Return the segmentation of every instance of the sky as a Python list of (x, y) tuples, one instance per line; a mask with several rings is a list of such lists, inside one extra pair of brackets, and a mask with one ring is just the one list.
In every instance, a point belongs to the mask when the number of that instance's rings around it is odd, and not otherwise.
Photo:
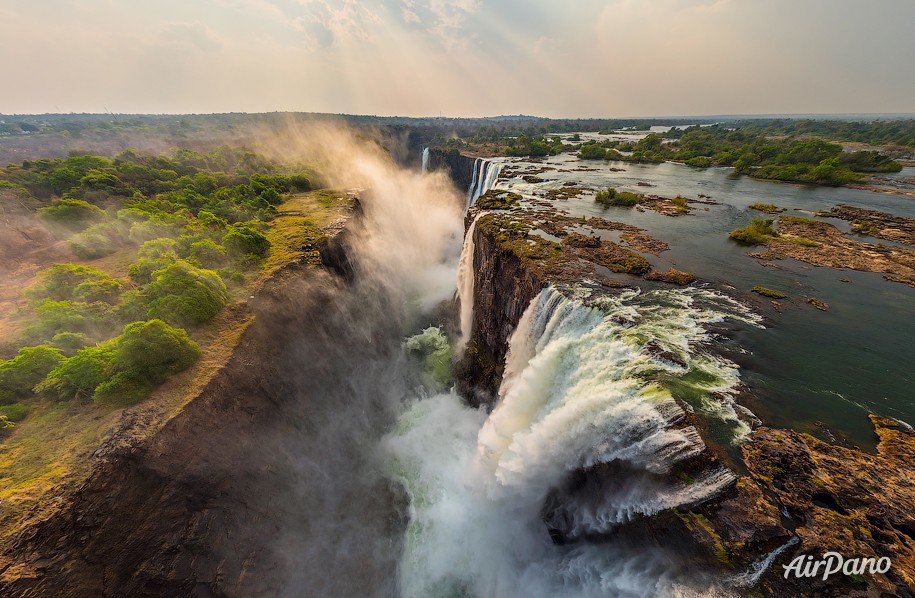
[(0, 113), (90, 112), (139, 113), (189, 113), (294, 111), (413, 116), (485, 116), (523, 114), (553, 117), (599, 117), (749, 114), (868, 113), (915, 113), (915, 2), (907, 0), (347, 0), (0, 0), (0, 61), (3, 65)]

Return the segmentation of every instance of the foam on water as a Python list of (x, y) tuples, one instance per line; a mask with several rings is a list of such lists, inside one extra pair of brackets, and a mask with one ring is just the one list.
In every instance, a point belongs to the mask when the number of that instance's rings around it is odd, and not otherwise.
[[(709, 594), (708, 584), (695, 589), (676, 578), (665, 559), (648, 548), (634, 554), (612, 544), (555, 546), (541, 517), (545, 496), (573, 470), (598, 464), (623, 463), (628, 476), (593, 505), (567, 513), (572, 533), (602, 532), (641, 516), (704, 500), (732, 482), (735, 475), (723, 467), (707, 469), (688, 483), (667, 474), (674, 465), (706, 449), (695, 428), (684, 424), (685, 413), (672, 394), (677, 379), (699, 397), (704, 415), (740, 423), (726, 396), (739, 381), (737, 366), (700, 348), (708, 338), (707, 324), (731, 318), (758, 325), (758, 320), (741, 305), (710, 290), (693, 288), (647, 292), (627, 291), (586, 305), (548, 287), (531, 302), (511, 336), (498, 403), (490, 414), (464, 406), (453, 393), (415, 401), (384, 444), (410, 496), (412, 513), (399, 578), (405, 596), (450, 595), (507, 596), (639, 596)], [(650, 344), (677, 357), (666, 360), (645, 349)], [(735, 422), (735, 438), (744, 432)]]

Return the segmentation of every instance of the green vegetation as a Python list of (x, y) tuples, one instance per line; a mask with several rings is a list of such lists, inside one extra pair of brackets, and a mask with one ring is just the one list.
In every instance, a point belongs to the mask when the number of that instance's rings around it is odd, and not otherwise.
[(503, 152), (509, 156), (520, 156), (540, 157), (559, 154), (565, 147), (560, 138), (555, 136), (548, 139), (543, 135), (528, 136), (524, 134), (520, 134), (517, 138), (509, 139), (507, 148)]
[(779, 219), (780, 222), (792, 223), (803, 224), (817, 224), (818, 221), (808, 218), (788, 215), (786, 216), (780, 216)]
[(602, 160), (621, 160), (622, 156), (619, 152), (612, 148), (604, 147), (604, 145), (596, 143), (586, 143), (581, 146), (579, 150), (578, 157), (582, 159), (593, 160), (597, 159)]
[(902, 166), (886, 155), (873, 151), (843, 152), (842, 146), (817, 139), (787, 138), (774, 138), (744, 129), (732, 129), (721, 126), (707, 127), (692, 127), (686, 130), (674, 130), (668, 135), (676, 138), (671, 143), (644, 149), (642, 156), (657, 159), (665, 158), (682, 161), (689, 165), (703, 167), (715, 165), (733, 166), (738, 173), (749, 174), (757, 178), (837, 186), (860, 180), (866, 173), (898, 171)]
[(482, 210), (504, 210), (512, 208), (516, 203), (522, 199), (521, 195), (513, 192), (498, 190), (489, 190), (476, 201), (475, 206)]
[(766, 244), (773, 238), (779, 235), (773, 228), (773, 219), (760, 219), (754, 218), (750, 224), (745, 227), (738, 228), (731, 231), (729, 238), (738, 242), (749, 245), (762, 245)]
[(0, 362), (0, 404), (10, 404), (29, 397), (33, 388), (45, 378), (51, 370), (55, 368), (63, 358), (62, 353), (56, 348), (41, 345), (21, 348), (15, 358)]
[(751, 288), (752, 292), (754, 292), (763, 296), (775, 299), (781, 299), (787, 297), (787, 295), (777, 291), (764, 287), (758, 285)]
[(51, 205), (38, 210), (38, 215), (56, 225), (75, 230), (81, 230), (94, 223), (99, 222), (105, 219), (105, 212), (98, 207), (80, 199), (68, 198), (63, 198), (54, 201)]
[(670, 200), (672, 204), (676, 207), (676, 211), (680, 213), (686, 213), (689, 211), (688, 204), (688, 199), (678, 195)]
[(754, 203), (749, 206), (752, 209), (769, 214), (773, 214), (780, 213), (786, 211), (786, 208), (779, 207), (773, 204), (759, 203)]
[[(519, 156), (543, 156), (555, 154), (566, 148), (577, 149), (579, 158), (586, 160), (618, 160), (645, 163), (659, 163), (669, 159), (695, 167), (732, 166), (738, 173), (764, 179), (837, 186), (863, 180), (870, 173), (898, 172), (902, 166), (887, 154), (872, 150), (844, 151), (841, 145), (819, 138), (808, 138), (811, 132), (832, 139), (856, 139), (880, 142), (890, 139), (915, 148), (915, 121), (898, 121), (891, 123), (843, 123), (846, 127), (817, 121), (807, 121), (804, 125), (793, 128), (780, 121), (747, 122), (677, 128), (663, 134), (651, 133), (635, 142), (605, 141), (563, 146), (556, 137), (549, 140), (541, 136), (500, 137), (491, 131), (474, 135), (473, 140), (502, 145), (494, 148), (508, 155)], [(786, 136), (781, 130), (793, 130)]]
[(819, 247), (820, 243), (808, 238), (800, 237), (794, 237), (786, 238), (782, 237), (790, 243), (802, 246), (809, 247)]
[[(310, 189), (312, 176), (304, 170), (282, 167), (246, 150), (221, 147), (207, 154), (186, 150), (153, 157), (129, 149), (112, 158), (76, 152), (63, 159), (29, 160), (0, 169), (0, 183), (23, 206), (34, 210), (58, 239), (65, 240), (76, 257), (96, 264), (58, 263), (41, 270), (25, 294), (28, 300), (18, 354), (0, 364), (0, 404), (26, 404), (24, 412), (2, 413), (4, 427), (28, 413), (28, 402), (36, 397), (124, 404), (140, 401), (168, 376), (188, 367), (199, 356), (199, 349), (182, 327), (196, 328), (215, 318), (230, 300), (234, 290), (265, 268), (273, 242), (286, 245), (286, 239), (272, 241), (267, 232), (286, 194)], [(329, 207), (339, 200), (339, 193), (327, 192), (316, 203)]]
[(594, 197), (594, 201), (605, 206), (616, 206), (631, 207), (637, 204), (643, 197), (643, 195), (625, 191), (619, 191), (613, 188), (609, 188), (597, 192)]

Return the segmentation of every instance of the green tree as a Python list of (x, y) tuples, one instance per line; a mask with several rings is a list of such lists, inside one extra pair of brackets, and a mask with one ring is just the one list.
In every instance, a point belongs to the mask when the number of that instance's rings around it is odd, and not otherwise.
[(65, 359), (58, 364), (36, 388), (37, 392), (62, 400), (90, 398), (94, 393), (96, 388), (110, 376), (111, 370), (115, 355), (115, 351), (110, 342), (103, 345), (82, 348), (71, 357)]
[(21, 348), (13, 359), (0, 362), (0, 404), (12, 403), (31, 395), (34, 387), (44, 379), (60, 362), (63, 358), (63, 354), (58, 349), (43, 345)]

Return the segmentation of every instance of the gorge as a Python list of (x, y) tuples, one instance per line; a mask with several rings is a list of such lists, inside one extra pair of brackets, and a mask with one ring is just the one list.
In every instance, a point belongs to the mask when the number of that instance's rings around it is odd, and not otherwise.
[[(885, 417), (870, 417), (878, 436), (876, 453), (831, 444), (789, 429), (775, 429), (748, 399), (741, 342), (769, 331), (770, 320), (702, 266), (709, 251), (672, 259), (658, 246), (683, 242), (673, 228), (648, 227), (649, 221), (703, 223), (702, 215), (677, 218), (639, 211), (632, 222), (616, 222), (616, 213), (561, 210), (539, 205), (523, 210), (481, 209), (477, 202), (493, 189), (537, 201), (519, 169), (528, 166), (425, 147), (418, 168), (398, 169), (385, 154), (348, 144), (347, 166), (329, 178), (358, 198), (317, 247), (323, 266), (311, 268), (295, 258), (266, 282), (245, 306), (254, 318), (228, 360), (190, 403), (149, 438), (131, 443), (129, 434), (115, 434), (95, 452), (92, 474), (82, 485), (59, 496), (59, 510), (35, 513), (3, 556), (0, 593), (29, 595), (277, 595), (538, 596), (843, 595), (852, 591), (906, 594), (913, 585), (915, 492), (905, 483), (915, 452), (915, 436), (906, 425)], [(886, 574), (823, 580), (784, 578), (779, 567), (796, 556), (840, 549), (894, 560)], [(684, 286), (651, 276), (688, 263), (702, 281)], [(444, 349), (455, 375), (444, 383), (432, 372)], [(866, 470), (872, 494), (849, 473)], [(123, 417), (125, 430), (144, 414), (139, 408)], [(663, 171), (650, 182), (667, 194)], [(554, 199), (556, 205), (573, 206), (575, 197)], [(732, 209), (694, 202), (691, 208)]]

